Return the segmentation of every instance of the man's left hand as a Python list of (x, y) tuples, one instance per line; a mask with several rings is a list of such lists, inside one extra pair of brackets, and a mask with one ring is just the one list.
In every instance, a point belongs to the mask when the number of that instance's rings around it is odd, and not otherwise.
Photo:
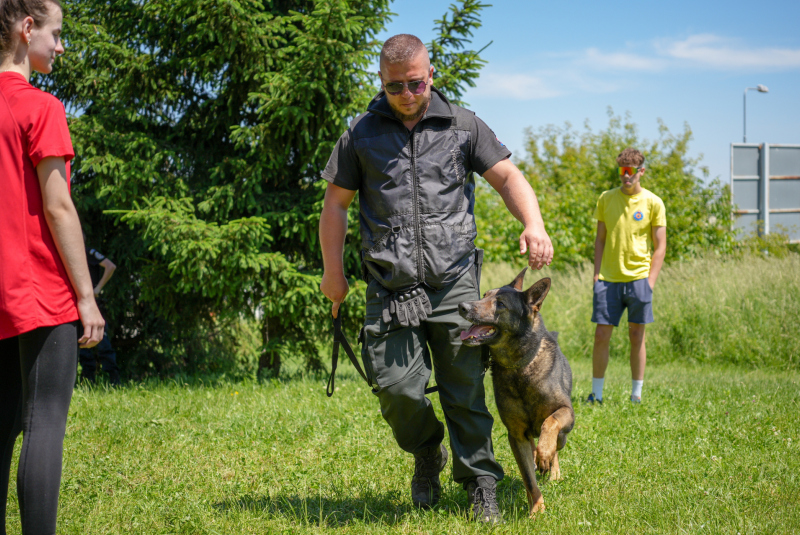
[(553, 257), (553, 247), (549, 236), (544, 228), (526, 228), (520, 236), (519, 242), (520, 246), (520, 254), (524, 254), (528, 251), (528, 265), (533, 269), (539, 270), (546, 265), (550, 265)]

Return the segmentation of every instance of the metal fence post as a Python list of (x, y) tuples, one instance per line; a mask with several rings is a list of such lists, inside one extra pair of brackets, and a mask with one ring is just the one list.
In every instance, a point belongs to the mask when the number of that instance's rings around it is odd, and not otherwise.
[(761, 160), (762, 164), (761, 175), (761, 213), (763, 220), (763, 234), (768, 235), (770, 231), (769, 214), (770, 209), (769, 196), (769, 174), (769, 143), (763, 143), (760, 148), (761, 150)]

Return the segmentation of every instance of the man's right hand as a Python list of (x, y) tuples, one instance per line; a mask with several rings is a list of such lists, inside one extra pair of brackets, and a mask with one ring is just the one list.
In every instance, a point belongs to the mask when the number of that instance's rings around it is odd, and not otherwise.
[(104, 331), (105, 322), (93, 298), (87, 298), (83, 299), (79, 299), (77, 304), (80, 318), (83, 326), (83, 335), (78, 341), (80, 348), (90, 348), (95, 346), (102, 340)]
[(323, 275), (320, 288), (324, 295), (333, 302), (332, 309), (333, 318), (337, 318), (340, 305), (344, 300), (349, 291), (349, 285), (346, 278), (341, 273), (333, 275), (326, 271)]

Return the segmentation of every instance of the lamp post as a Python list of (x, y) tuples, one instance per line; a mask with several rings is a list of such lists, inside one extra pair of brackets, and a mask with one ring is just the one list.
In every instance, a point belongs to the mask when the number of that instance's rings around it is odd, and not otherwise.
[(746, 143), (746, 98), (748, 90), (757, 90), (758, 92), (767, 93), (769, 91), (767, 87), (761, 84), (756, 87), (749, 87), (744, 90), (744, 105), (743, 137), (743, 142)]

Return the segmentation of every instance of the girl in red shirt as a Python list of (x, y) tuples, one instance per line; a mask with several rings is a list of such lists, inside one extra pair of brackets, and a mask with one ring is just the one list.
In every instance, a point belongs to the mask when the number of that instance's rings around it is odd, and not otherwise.
[[(29, 85), (32, 72), (50, 73), (56, 56), (65, 52), (61, 43), (62, 12), (58, 0), (0, 0), (0, 367), (0, 510), (3, 520), (0, 535), (5, 535), (5, 517), (11, 461), (15, 440), (22, 431), (23, 439), (18, 469), (17, 486), (23, 533), (55, 533), (66, 420), (76, 372), (78, 343), (83, 347), (95, 346), (103, 336), (104, 323), (94, 299), (78, 217), (69, 194), (69, 163), (74, 155), (63, 106), (56, 98)], [(78, 340), (77, 320), (82, 321), (84, 335)]]

